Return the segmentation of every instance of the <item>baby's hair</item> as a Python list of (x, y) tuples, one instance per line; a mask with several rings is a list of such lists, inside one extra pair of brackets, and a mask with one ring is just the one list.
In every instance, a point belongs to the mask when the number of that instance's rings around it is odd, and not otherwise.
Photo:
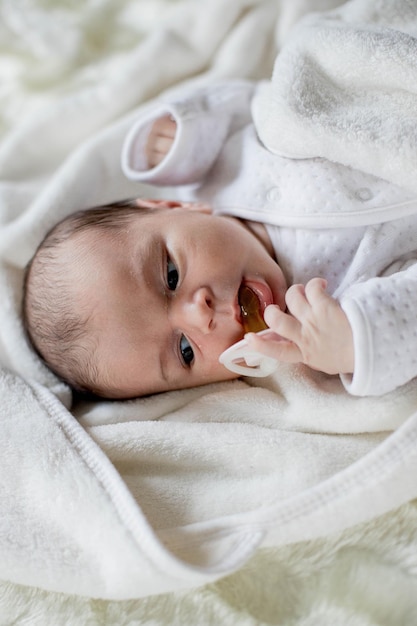
[(88, 231), (105, 232), (115, 236), (128, 226), (132, 217), (149, 212), (148, 208), (140, 206), (140, 201), (128, 200), (77, 212), (63, 219), (50, 230), (40, 244), (25, 270), (22, 307), (23, 326), (29, 343), (41, 359), (60, 379), (68, 384), (77, 392), (99, 396), (105, 395), (102, 378), (104, 372), (99, 372), (94, 356), (96, 348), (96, 339), (89, 331), (89, 315), (75, 306), (71, 298), (72, 286), (67, 264), (62, 260), (62, 251), (69, 242), (76, 244), (78, 238)]

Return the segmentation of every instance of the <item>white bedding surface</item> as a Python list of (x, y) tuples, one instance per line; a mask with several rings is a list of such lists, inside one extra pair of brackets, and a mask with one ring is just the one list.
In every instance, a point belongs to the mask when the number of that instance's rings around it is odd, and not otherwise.
[(1, 582), (1, 625), (14, 624), (36, 626), (78, 626), (82, 624), (118, 626), (160, 625), (173, 626), (213, 626), (220, 624), (235, 626), (386, 626), (414, 626), (417, 620), (416, 596), (417, 508), (414, 503), (402, 507), (394, 512), (338, 535), (319, 540), (297, 543), (287, 547), (262, 549), (239, 571), (214, 583), (192, 590), (117, 602), (92, 599), (50, 592), (5, 582)]
[[(19, 316), (22, 269), (49, 225), (73, 210), (129, 195), (159, 193), (125, 181), (119, 169), (120, 145), (138, 106), (184, 80), (208, 81), (229, 76), (269, 78), (277, 52), (283, 45), (290, 59), (299, 54), (320, 56), (320, 47), (302, 34), (292, 35), (291, 27), (307, 10), (325, 10), (344, 3), (330, 0), (128, 0), (0, 2), (0, 133), (0, 358), (1, 438), (5, 445), (0, 460), (0, 624), (54, 625), (59, 624), (281, 624), (287, 626), (369, 626), (376, 624), (414, 625), (417, 621), (416, 585), (417, 387), (413, 382), (386, 397), (357, 399), (347, 396), (339, 382), (301, 368), (280, 368), (275, 378), (260, 385), (239, 381), (130, 402), (72, 406), (69, 391), (47, 372), (24, 343)], [(373, 32), (388, 19), (411, 32), (417, 16), (406, 0), (353, 0), (348, 11), (330, 17), (346, 37), (340, 43), (353, 45), (349, 28), (360, 41), (356, 21), (370, 21)], [(367, 142), (357, 153), (361, 161), (380, 150), (370, 170), (414, 189), (410, 168), (401, 167), (401, 128), (390, 167), (381, 170), (386, 144)], [(299, 107), (286, 108), (288, 136), (306, 131), (306, 151), (318, 150), (308, 116), (302, 118)], [(273, 149), (286, 150), (290, 139), (260, 117), (259, 130), (270, 135)], [(288, 83), (272, 82), (276, 106), (286, 102)], [(336, 158), (337, 139), (331, 131), (327, 132), (323, 156)], [(354, 154), (355, 136), (350, 144), (341, 142), (342, 160)], [(329, 67), (330, 90), (337, 65)], [(414, 74), (407, 58), (407, 78)]]

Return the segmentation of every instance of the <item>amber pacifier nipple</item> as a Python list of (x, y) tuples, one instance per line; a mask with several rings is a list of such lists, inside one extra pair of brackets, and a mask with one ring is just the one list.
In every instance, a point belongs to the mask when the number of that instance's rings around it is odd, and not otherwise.
[(258, 298), (251, 288), (244, 285), (239, 289), (239, 302), (241, 310), (242, 321), (245, 332), (258, 332), (267, 329), (267, 326), (260, 313), (260, 307)]
[[(278, 367), (278, 362), (272, 358), (250, 349), (246, 340), (242, 340), (234, 344), (220, 355), (219, 360), (223, 365), (231, 371), (241, 375), (260, 377), (264, 377), (270, 375)], [(258, 332), (265, 331), (270, 332), (260, 313), (260, 304), (258, 298), (251, 288), (244, 285), (240, 288), (238, 297), (241, 310), (241, 314), (242, 322), (245, 333), (250, 332)]]

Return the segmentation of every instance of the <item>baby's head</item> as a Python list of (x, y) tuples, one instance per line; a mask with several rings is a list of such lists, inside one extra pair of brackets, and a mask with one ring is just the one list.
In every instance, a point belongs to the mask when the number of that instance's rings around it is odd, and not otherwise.
[(236, 376), (219, 363), (218, 358), (222, 351), (244, 336), (239, 301), (239, 291), (242, 285), (250, 286), (259, 299), (261, 309), (273, 302), (282, 305), (286, 286), (282, 272), (260, 239), (240, 221), (226, 216), (215, 216), (189, 203), (157, 201), (133, 201), (79, 212), (67, 218), (54, 227), (38, 248), (26, 271), (23, 307), (24, 324), (32, 345), (51, 370), (77, 390), (106, 398), (130, 398), (230, 379)]

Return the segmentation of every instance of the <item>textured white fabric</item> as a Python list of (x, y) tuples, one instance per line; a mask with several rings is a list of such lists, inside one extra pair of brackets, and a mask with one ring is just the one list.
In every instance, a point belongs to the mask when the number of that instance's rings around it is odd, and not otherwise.
[(52, 592), (0, 582), (2, 617), (4, 624), (22, 624), (29, 622), (31, 626), (77, 625), (81, 624), (123, 626), (140, 624), (146, 626), (170, 626), (226, 624), (230, 626), (266, 626), (273, 624), (280, 626), (357, 626), (373, 626), (383, 624), (412, 626), (417, 620), (416, 602), (417, 504), (412, 502), (391, 513), (337, 535), (284, 547), (262, 549), (239, 571), (215, 583), (184, 592), (127, 601), (106, 601)]
[[(123, 146), (122, 157), (123, 170), (129, 179), (160, 185), (176, 185), (195, 184), (189, 189), (181, 189), (182, 197), (209, 201), (216, 211), (253, 219), (275, 225), (311, 228), (366, 225), (416, 213), (416, 195), (373, 175), (320, 158), (296, 160), (279, 156), (266, 149), (258, 139), (250, 113), (251, 99), (258, 93), (253, 84), (241, 81), (232, 81), (195, 89), (194, 93), (189, 87), (165, 96), (153, 109), (137, 119), (130, 129)], [(179, 125), (175, 142), (166, 158), (152, 170), (146, 169), (141, 151), (145, 145), (151, 122), (163, 115), (171, 115)]]
[(265, 83), (254, 105), (255, 123), (261, 139), (269, 149), (277, 154), (300, 158), (320, 156), (383, 178), (412, 191), (417, 192), (415, 169), (417, 137), (415, 90), (417, 55), (417, 5), (414, 1), (394, 0), (351, 0), (342, 6), (324, 14), (317, 14), (306, 17), (291, 33), (291, 40), (276, 60), (272, 80)]

